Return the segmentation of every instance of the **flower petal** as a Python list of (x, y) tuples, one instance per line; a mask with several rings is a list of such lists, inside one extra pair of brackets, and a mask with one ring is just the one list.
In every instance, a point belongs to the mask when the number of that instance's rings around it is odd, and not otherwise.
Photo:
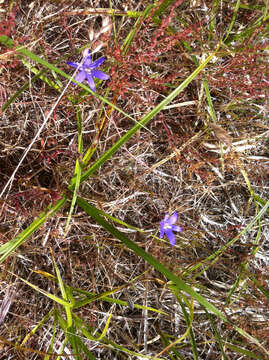
[(91, 71), (92, 76), (93, 76), (101, 80), (108, 80), (109, 78), (109, 76), (105, 73), (99, 70), (94, 69), (94, 70)]
[(83, 82), (85, 79), (87, 75), (87, 73), (83, 70), (81, 71), (76, 75), (75, 80), (79, 82)]
[(176, 225), (172, 225), (172, 231), (181, 232), (183, 231), (182, 227)]
[(91, 67), (92, 63), (91, 55), (89, 54), (85, 59), (84, 64), (83, 62), (83, 66), (87, 68)]
[(167, 229), (165, 232), (168, 238), (171, 245), (174, 246), (175, 244), (175, 236), (172, 231), (171, 229)]
[(92, 75), (88, 73), (86, 73), (87, 80), (90, 88), (94, 93), (95, 91), (95, 85)]
[(170, 214), (166, 213), (163, 221), (166, 222), (167, 222), (168, 218), (169, 220), (169, 215)]
[(105, 57), (102, 57), (98, 59), (92, 63), (88, 66), (86, 67), (90, 67), (88, 68), (94, 69), (98, 67), (105, 61)]
[(167, 221), (168, 224), (170, 225), (174, 224), (177, 220), (178, 216), (177, 212), (175, 211), (170, 217)]
[(79, 64), (74, 62), (67, 62), (65, 63), (77, 69), (79, 66)]

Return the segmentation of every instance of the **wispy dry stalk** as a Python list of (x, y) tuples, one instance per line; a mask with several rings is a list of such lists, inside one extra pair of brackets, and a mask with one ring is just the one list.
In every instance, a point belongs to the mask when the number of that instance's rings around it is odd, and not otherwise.
[(4, 321), (4, 320), (8, 313), (13, 301), (15, 296), (15, 292), (14, 287), (7, 287), (5, 293), (5, 294), (0, 306), (0, 326)]

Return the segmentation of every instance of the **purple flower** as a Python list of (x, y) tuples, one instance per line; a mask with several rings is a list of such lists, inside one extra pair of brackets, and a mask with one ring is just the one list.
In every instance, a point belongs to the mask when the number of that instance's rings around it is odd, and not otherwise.
[(180, 226), (174, 225), (177, 220), (178, 216), (177, 212), (174, 212), (169, 218), (169, 214), (166, 214), (164, 220), (163, 219), (160, 223), (160, 238), (164, 238), (163, 237), (165, 233), (168, 238), (170, 243), (173, 247), (175, 244), (175, 236), (173, 233), (173, 231), (180, 232), (182, 231), (182, 228)]
[(87, 80), (90, 88), (94, 93), (95, 89), (94, 77), (99, 79), (101, 80), (105, 80), (109, 79), (109, 76), (103, 72), (96, 69), (105, 61), (105, 57), (102, 57), (97, 60), (93, 62), (92, 63), (91, 56), (88, 49), (87, 49), (84, 54), (85, 54), (84, 62), (81, 64), (74, 62), (67, 62), (67, 64), (79, 70), (78, 74), (75, 76), (75, 80), (79, 82), (83, 82), (86, 78)]

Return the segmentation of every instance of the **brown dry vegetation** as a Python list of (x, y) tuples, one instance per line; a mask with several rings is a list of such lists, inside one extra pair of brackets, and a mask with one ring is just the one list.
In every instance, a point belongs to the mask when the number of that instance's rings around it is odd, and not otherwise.
[[(259, 341), (265, 349), (269, 347), (268, 320), (268, 299), (251, 279), (255, 278), (268, 291), (269, 247), (268, 212), (214, 262), (206, 261), (207, 269), (190, 270), (239, 234), (253, 219), (268, 199), (269, 158), (268, 145), (268, 65), (264, 50), (268, 45), (265, 22), (252, 30), (252, 26), (263, 14), (265, 1), (242, 1), (231, 34), (216, 56), (199, 76), (144, 128), (138, 132), (79, 189), (79, 195), (107, 213), (144, 231), (139, 232), (119, 226), (120, 230), (211, 302), (235, 324)], [(143, 355), (156, 356), (166, 347), (162, 340), (163, 333), (171, 341), (177, 340), (188, 329), (182, 311), (166, 279), (88, 217), (79, 207), (75, 207), (67, 235), (64, 230), (69, 208), (69, 204), (51, 218), (1, 264), (1, 282), (0, 297), (2, 304), (10, 298), (9, 311), (0, 326), (0, 359), (43, 359), (48, 350), (53, 331), (53, 316), (20, 347), (24, 338), (56, 303), (21, 281), (18, 276), (47, 291), (61, 297), (60, 289), (44, 272), (54, 274), (53, 255), (65, 284), (97, 295), (127, 285), (113, 294), (113, 298), (155, 308), (166, 313), (161, 314), (99, 300), (73, 311), (92, 328), (102, 332), (110, 311), (113, 315), (106, 336), (116, 343)], [(126, 16), (111, 17), (116, 29), (116, 37), (108, 30), (92, 43), (92, 50), (102, 44), (94, 59), (102, 55), (108, 57), (102, 69), (110, 74), (110, 81), (101, 83), (96, 90), (138, 121), (192, 73), (196, 67), (193, 56), (200, 61), (216, 48), (228, 29), (233, 14), (235, 2), (202, 1), (178, 1), (163, 14), (158, 25), (151, 15), (141, 24), (129, 48), (124, 52), (119, 48), (137, 20)], [(2, 246), (20, 233), (51, 203), (56, 203), (72, 177), (76, 160), (80, 156), (77, 149), (77, 107), (81, 109), (84, 149), (88, 149), (94, 140), (97, 145), (92, 161), (97, 159), (134, 125), (132, 121), (91, 95), (82, 95), (78, 87), (71, 84), (1, 198), (0, 239)], [(0, 32), (71, 75), (72, 71), (65, 61), (80, 61), (81, 53), (78, 49), (88, 45), (91, 38), (102, 30), (102, 13), (85, 13), (88, 8), (110, 8), (110, 2), (99, 0), (36, 1), (12, 0), (1, 3)], [(0, 192), (4, 189), (24, 153), (55, 103), (60, 94), (41, 79), (36, 79), (0, 115)], [(0, 45), (0, 103), (1, 107), (35, 76), (13, 50)], [(197, 343), (198, 359), (221, 359), (221, 353), (208, 317), (200, 305), (194, 301), (193, 332)], [(179, 212), (179, 224), (183, 227), (174, 247), (158, 238), (159, 224), (165, 213)], [(261, 358), (265, 355), (262, 349), (236, 332), (226, 324), (213, 317), (222, 340), (252, 351)], [(81, 337), (97, 359), (131, 359), (137, 357), (113, 350), (107, 346)], [(151, 1), (111, 0), (112, 9), (143, 11)], [(188, 336), (176, 348), (184, 359), (194, 359)], [(57, 326), (52, 353), (57, 354), (64, 341), (64, 332)], [(212, 119), (205, 92), (202, 87), (202, 80), (207, 80), (217, 123)], [(227, 346), (224, 351), (228, 359), (248, 359)], [(44, 75), (52, 81), (60, 81), (65, 85), (68, 81), (48, 71)], [(76, 359), (68, 343), (61, 359)], [(226, 304), (228, 294), (239, 277), (241, 281)], [(26, 58), (38, 71), (43, 69), (39, 65)], [(68, 99), (71, 94), (77, 100), (75, 105)], [(166, 352), (159, 358), (168, 359), (170, 355)], [(101, 121), (105, 124), (99, 133)]]

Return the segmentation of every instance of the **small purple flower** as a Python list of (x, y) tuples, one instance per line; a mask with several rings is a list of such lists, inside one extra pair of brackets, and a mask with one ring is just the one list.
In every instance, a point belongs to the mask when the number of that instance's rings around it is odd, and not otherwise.
[(87, 79), (90, 89), (94, 92), (95, 92), (95, 88), (94, 77), (99, 79), (102, 80), (108, 80), (109, 76), (103, 72), (96, 69), (105, 61), (105, 57), (102, 57), (97, 60), (93, 62), (92, 61), (91, 56), (88, 48), (84, 53), (85, 55), (84, 62), (81, 64), (74, 62), (67, 62), (67, 64), (79, 70), (78, 74), (75, 76), (75, 80), (79, 82), (83, 82), (86, 78)]
[(180, 232), (182, 231), (182, 228), (180, 226), (174, 225), (177, 220), (178, 216), (177, 212), (174, 212), (169, 218), (169, 214), (166, 214), (164, 220), (163, 219), (160, 223), (160, 238), (164, 238), (163, 237), (165, 233), (168, 238), (170, 243), (173, 247), (175, 244), (175, 236), (173, 233), (173, 231)]

